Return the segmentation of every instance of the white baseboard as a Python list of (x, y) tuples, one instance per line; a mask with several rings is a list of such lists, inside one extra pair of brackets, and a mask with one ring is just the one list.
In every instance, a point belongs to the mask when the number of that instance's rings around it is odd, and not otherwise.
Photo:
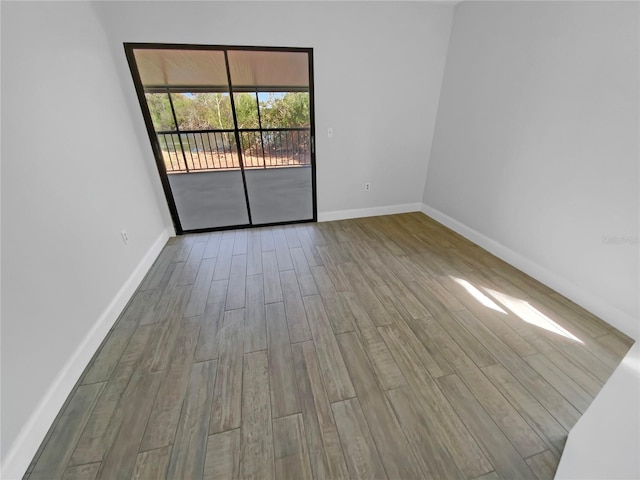
[(421, 212), (446, 226), (476, 244), (512, 265), (576, 303), (635, 340), (640, 338), (640, 329), (637, 320), (626, 313), (604, 301), (592, 292), (588, 292), (566, 279), (518, 253), (432, 207), (422, 203)]
[(2, 464), (0, 477), (5, 480), (21, 479), (62, 406), (86, 367), (117, 319), (135, 292), (144, 277), (158, 256), (172, 232), (165, 230), (158, 237), (95, 323), (53, 381), (51, 385), (10, 448)]
[(411, 203), (409, 204), (401, 204), (389, 206), (374, 207), (361, 209), (345, 210), (321, 212), (318, 213), (318, 221), (321, 222), (354, 218), (396, 214), (421, 211), (422, 205), (421, 203)]

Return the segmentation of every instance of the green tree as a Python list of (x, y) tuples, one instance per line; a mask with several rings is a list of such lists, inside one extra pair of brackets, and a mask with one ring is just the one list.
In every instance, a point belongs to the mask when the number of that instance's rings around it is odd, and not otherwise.
[[(180, 130), (217, 130), (234, 128), (229, 93), (207, 93), (171, 93), (171, 98)], [(263, 128), (279, 128), (306, 127), (310, 126), (309, 111), (309, 94), (305, 92), (288, 92), (284, 94), (270, 93), (267, 99), (259, 102), (260, 118)], [(175, 130), (173, 115), (167, 93), (147, 93), (146, 97), (154, 127), (158, 131)], [(234, 97), (238, 128), (259, 128), (258, 105), (255, 93), (235, 93)]]
[(151, 114), (152, 122), (156, 131), (171, 130), (175, 130), (174, 122), (169, 102), (168, 94), (164, 93), (147, 93), (145, 95), (149, 109)]

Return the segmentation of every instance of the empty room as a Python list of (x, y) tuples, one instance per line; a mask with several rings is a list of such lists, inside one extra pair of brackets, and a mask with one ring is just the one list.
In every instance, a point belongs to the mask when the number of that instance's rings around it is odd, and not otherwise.
[(185, 479), (640, 479), (640, 240), (640, 1), (548, 1), (80, 1), (1, 1), (1, 477), (8, 480)]

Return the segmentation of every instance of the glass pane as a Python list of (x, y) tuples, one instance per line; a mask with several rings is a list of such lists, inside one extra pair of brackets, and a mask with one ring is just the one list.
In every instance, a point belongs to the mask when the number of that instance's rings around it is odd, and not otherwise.
[(263, 128), (281, 128), (310, 127), (309, 94), (306, 92), (260, 92), (258, 95), (260, 106), (260, 113)]
[(233, 129), (234, 127), (229, 93), (188, 93), (170, 93), (173, 103), (180, 130), (216, 130)]
[(167, 93), (146, 93), (145, 95), (148, 107), (149, 108), (154, 128), (156, 132), (161, 131), (175, 131), (174, 121), (170, 106), (169, 98)]
[(228, 57), (231, 80), (235, 87), (248, 87), (253, 88), (276, 87), (280, 91), (287, 91), (289, 87), (297, 87), (290, 90), (309, 87), (309, 74), (308, 53), (304, 52), (247, 50), (228, 50)]
[(240, 225), (245, 225), (249, 223), (241, 170), (226, 170), (224, 171), (213, 171), (188, 174), (177, 174), (168, 176), (169, 181), (183, 229), (188, 230)]
[(228, 91), (227, 72), (225, 62), (224, 52), (219, 50), (186, 49), (182, 50), (162, 49), (136, 49), (134, 53), (136, 62), (143, 86), (148, 87), (187, 86), (192, 87), (215, 86), (217, 91)]
[(313, 196), (311, 167), (296, 167), (294, 168), (278, 168), (256, 169), (247, 170), (245, 173), (253, 223), (257, 225), (271, 223), (313, 219), (313, 207), (312, 200)]

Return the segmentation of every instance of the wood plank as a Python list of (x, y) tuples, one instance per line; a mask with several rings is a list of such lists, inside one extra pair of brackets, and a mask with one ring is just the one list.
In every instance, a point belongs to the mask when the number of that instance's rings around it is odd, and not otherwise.
[(275, 467), (275, 478), (279, 479), (304, 480), (311, 480), (312, 476), (302, 416), (299, 414), (273, 419), (273, 432)]
[(172, 294), (169, 305), (148, 343), (147, 348), (141, 361), (141, 369), (145, 372), (149, 372), (165, 370), (168, 366), (171, 353), (181, 327), (181, 321), (192, 287), (191, 285), (178, 287)]
[(219, 432), (240, 427), (241, 414), (242, 382), (244, 342), (243, 337), (244, 309), (225, 311), (223, 328), (220, 334), (218, 369), (215, 384), (209, 428), (209, 435)]
[(101, 347), (99, 352), (92, 361), (90, 366), (83, 377), (82, 384), (87, 384), (103, 382), (108, 380), (116, 367), (135, 330), (135, 327), (127, 327), (125, 328), (118, 328), (110, 332)]
[(233, 254), (234, 256), (239, 255), (246, 255), (248, 252), (248, 234), (247, 230), (242, 229), (235, 231), (234, 245)]
[(359, 341), (356, 334), (352, 333), (340, 334), (337, 338), (362, 409), (377, 447), (387, 475), (391, 478), (423, 478), (424, 474), (411, 450), (403, 433), (387, 400), (377, 382), (373, 370)]
[(540, 403), (535, 397), (518, 382), (516, 378), (511, 375), (507, 369), (501, 365), (492, 365), (481, 369), (490, 380), (528, 423), (547, 444), (551, 448), (557, 452), (561, 452), (567, 439), (567, 431)]
[(203, 476), (204, 480), (236, 480), (240, 478), (240, 429), (235, 429), (209, 436)]
[(411, 315), (399, 300), (391, 291), (387, 284), (379, 286), (375, 286), (373, 290), (379, 299), (385, 309), (394, 320), (397, 318), (403, 318), (405, 319), (413, 317)]
[(253, 229), (249, 232), (247, 255), (247, 275), (249, 276), (262, 274), (262, 254), (261, 235), (259, 230)]
[(201, 267), (201, 263), (206, 246), (204, 243), (194, 243), (187, 259), (181, 275), (178, 281), (178, 285), (189, 285), (195, 282), (198, 272)]
[(294, 370), (292, 358), (291, 346), (289, 342), (290, 335), (287, 328), (287, 322), (283, 303), (274, 303), (266, 305), (266, 319), (268, 343), (269, 373), (272, 413), (273, 419), (296, 413), (300, 411)]
[(488, 473), (475, 478), (474, 480), (504, 480), (494, 471)]
[(547, 359), (582, 388), (593, 398), (597, 395), (603, 386), (603, 382), (585, 368), (570, 357), (566, 355), (562, 348), (554, 345), (543, 336), (529, 337), (529, 339)]
[[(456, 319), (463, 318), (473, 325), (480, 324), (475, 317), (465, 310), (463, 311), (454, 312), (455, 317), (448, 313), (441, 313), (434, 317), (434, 319), (441, 329), (449, 335), (461, 348), (472, 360), (479, 368), (497, 363), (496, 357), (493, 355), (492, 344), (485, 344), (478, 342), (472, 329), (463, 327)], [(449, 363), (453, 363), (453, 358), (448, 358)]]
[(437, 435), (451, 454), (454, 461), (462, 473), (469, 479), (490, 472), (493, 468), (476, 442), (433, 380), (428, 374), (413, 350), (407, 345), (398, 328), (394, 326), (379, 327), (379, 331), (389, 347), (414, 394), (419, 400), (421, 405), (425, 412), (433, 421), (432, 425)]
[(273, 231), (272, 227), (267, 227), (260, 229), (261, 238), (261, 242), (262, 252), (275, 251), (275, 244), (273, 235)]
[(554, 478), (559, 464), (560, 458), (549, 450), (543, 452), (526, 459), (526, 462), (539, 480), (546, 480)]
[(357, 398), (334, 403), (331, 406), (338, 429), (342, 444), (345, 450), (348, 469), (352, 479), (387, 479), (386, 474), (373, 439)]
[(143, 436), (145, 427), (151, 412), (153, 402), (160, 386), (163, 375), (160, 371), (143, 375), (134, 383), (134, 387), (130, 389), (130, 395), (125, 394), (126, 400), (123, 404), (122, 420), (118, 431), (114, 438), (110, 448), (105, 455), (98, 478), (104, 479), (121, 478), (128, 478), (132, 473), (135, 466), (138, 448)]
[[(452, 292), (475, 318), (483, 323), (500, 339), (519, 356), (531, 355), (537, 353), (537, 349), (509, 326), (512, 325), (523, 325), (529, 328), (528, 324), (517, 315), (506, 308), (504, 309), (498, 305), (487, 295), (473, 284), (465, 279), (458, 279), (459, 282), (465, 282), (461, 285), (448, 277), (440, 277), (440, 281)], [(503, 294), (499, 294), (503, 298), (508, 298)], [(518, 302), (515, 298), (511, 303)], [(479, 297), (486, 305), (480, 302)]]
[(177, 429), (184, 398), (188, 383), (190, 367), (200, 330), (199, 322), (186, 320), (183, 325), (175, 346), (170, 367), (163, 379), (150, 415), (139, 450), (154, 450), (172, 444)]
[(275, 249), (278, 267), (281, 272), (284, 271), (293, 269), (293, 265), (286, 239), (284, 232), (282, 228), (274, 228), (273, 232), (274, 242)]
[(174, 245), (166, 244), (141, 284), (139, 290), (152, 290), (158, 287), (164, 275), (172, 262), (174, 257), (177, 252), (177, 246)]
[(288, 226), (283, 228), (286, 238), (289, 249), (295, 248), (297, 247), (301, 247), (301, 242), (298, 236), (296, 227), (292, 225), (293, 226)]
[(349, 306), (356, 320), (356, 331), (360, 339), (369, 359), (375, 370), (378, 379), (383, 390), (387, 390), (401, 387), (407, 385), (406, 381), (404, 377), (372, 321), (359, 301), (356, 295), (351, 292), (343, 292), (341, 295)]
[(202, 233), (193, 234), (194, 242), (197, 243), (202, 243), (207, 244), (209, 239), (209, 233), (206, 232)]
[(373, 257), (377, 258), (375, 252), (369, 248), (365, 241), (362, 240), (360, 236), (356, 235), (349, 243), (343, 245), (343, 248), (347, 250), (352, 262), (362, 271), (365, 279), (374, 290), (375, 287), (385, 285), (385, 279), (376, 270), (375, 265), (372, 265), (369, 259)]
[(464, 351), (433, 321), (426, 321), (422, 333), (426, 336), (434, 339), (443, 350), (454, 367), (457, 374), (466, 384), (494, 421), (508, 438), (523, 457), (530, 456), (547, 448), (545, 444), (529, 426), (520, 415), (492, 384)]
[(466, 385), (490, 417), (508, 439), (521, 456), (525, 458), (543, 451), (547, 448), (545, 444), (517, 411), (487, 378), (479, 368), (467, 357), (463, 364), (456, 365), (456, 372), (458, 376)]
[(167, 469), (167, 478), (182, 478), (197, 479), (202, 478), (207, 446), (207, 431), (213, 396), (213, 390), (216, 377), (217, 362), (213, 361), (197, 363), (191, 365), (188, 389), (185, 398), (180, 419)]
[(531, 355), (525, 358), (526, 362), (552, 386), (579, 411), (584, 413), (592, 401), (592, 397), (583, 389), (578, 385), (567, 375), (551, 362), (542, 354)]
[(224, 320), (224, 303), (208, 303), (201, 321), (201, 329), (194, 356), (194, 361), (198, 362), (203, 361), (217, 359), (219, 354), (219, 334), (222, 329)]
[(386, 393), (402, 428), (406, 435), (414, 454), (418, 460), (427, 478), (440, 479), (444, 478), (453, 479), (465, 479), (466, 477), (459, 469), (445, 446), (436, 433), (437, 427), (433, 425), (434, 419), (429, 417), (425, 410), (421, 408), (419, 402), (409, 388), (400, 388), (395, 390), (391, 390)]
[(324, 305), (333, 330), (335, 334), (348, 332), (354, 330), (352, 315), (351, 311), (338, 294), (333, 285), (323, 265), (311, 267), (311, 271)]
[(217, 280), (228, 279), (231, 271), (231, 264), (235, 239), (235, 233), (232, 231), (225, 231), (223, 234), (218, 252), (214, 273), (213, 280)]
[(62, 477), (62, 480), (95, 480), (99, 471), (101, 463), (93, 463), (89, 464), (75, 466), (71, 466), (66, 468)]
[(226, 301), (229, 279), (223, 279), (221, 280), (214, 280), (211, 284), (209, 295), (207, 299), (207, 304), (214, 303), (222, 303), (223, 307)]
[(213, 275), (215, 263), (214, 259), (206, 259), (201, 262), (192, 290), (190, 297), (183, 316), (187, 317), (204, 314)]
[(41, 479), (45, 480), (62, 477), (76, 445), (82, 434), (83, 430), (89, 419), (92, 411), (97, 402), (100, 395), (105, 387), (105, 383), (95, 383), (88, 385), (80, 385), (74, 392), (71, 399), (57, 423), (29, 477), (36, 480)]
[(571, 345), (562, 346), (562, 352), (568, 357), (580, 365), (587, 369), (601, 381), (604, 382), (610, 377), (614, 370), (614, 369), (600, 360), (599, 358), (588, 351), (588, 347), (583, 347), (582, 345), (575, 344)]
[[(322, 260), (316, 251), (315, 246), (321, 243), (315, 243), (310, 234), (309, 233), (309, 227), (305, 226), (297, 226), (298, 235), (301, 241), (303, 251), (308, 262), (309, 266), (318, 266), (322, 265)], [(316, 240), (320, 237), (316, 237)]]
[(482, 445), (497, 473), (504, 478), (535, 479), (534, 474), (499, 428), (498, 428), (457, 375), (453, 374), (436, 380), (456, 411), (468, 428), (478, 443)]
[(175, 244), (177, 249), (174, 257), (172, 262), (185, 262), (188, 258), (190, 252), (195, 242), (193, 237), (189, 235), (185, 235), (187, 236), (173, 237), (173, 238), (177, 239), (180, 238), (180, 243), (178, 243), (176, 239)]
[(232, 260), (231, 269), (225, 307), (225, 310), (232, 310), (245, 307), (246, 270), (247, 271), (246, 259), (247, 261), (246, 255), (233, 255)]
[(510, 373), (529, 391), (533, 394), (536, 398), (558, 421), (564, 427), (568, 430), (576, 423), (580, 416), (579, 411), (572, 405), (522, 359), (511, 350), (487, 328), (470, 315), (461, 315), (461, 312), (453, 312), (456, 317), (474, 336), (479, 343), (491, 349), (492, 355), (503, 365), (508, 365)]
[(335, 422), (320, 371), (319, 364), (313, 342), (308, 341), (292, 345), (293, 356), (301, 408), (312, 471), (315, 478), (345, 479), (349, 477)]
[(114, 329), (129, 328), (136, 328), (144, 315), (145, 310), (155, 301), (155, 291), (138, 291), (132, 297), (118, 319), (115, 325)]
[(330, 325), (321, 300), (319, 296), (308, 296), (303, 299), (317, 354), (328, 397), (331, 403), (356, 396), (355, 392), (341, 353)]
[(116, 407), (122, 402), (123, 395), (137, 366), (138, 361), (142, 354), (155, 326), (151, 325), (143, 325), (138, 328), (132, 337), (115, 370), (105, 387), (96, 404), (76, 446), (70, 461), (69, 465), (79, 465), (97, 462), (102, 460), (119, 426), (118, 414), (123, 410)]
[(190, 369), (188, 365), (171, 369), (167, 372), (163, 379), (146, 428), (140, 446), (141, 451), (157, 449), (171, 445), (175, 437), (190, 376)]
[(171, 451), (171, 446), (166, 446), (159, 449), (141, 452), (137, 456), (131, 480), (141, 480), (165, 478)]
[(223, 234), (222, 232), (212, 232), (209, 237), (203, 256), (203, 258), (215, 258), (217, 257), (222, 238)]
[(409, 261), (407, 257), (403, 257), (405, 265), (410, 264), (417, 268), (413, 269), (417, 283), (421, 285), (426, 289), (436, 298), (450, 311), (456, 311), (464, 309), (464, 305), (435, 278), (428, 273), (422, 266), (422, 262), (414, 263)]
[(267, 348), (267, 340), (265, 320), (265, 312), (264, 289), (262, 274), (261, 275), (248, 276), (246, 281), (245, 320), (244, 345), (244, 352), (249, 353), (255, 351), (262, 350)]
[(336, 291), (341, 292), (351, 290), (351, 285), (349, 281), (341, 267), (341, 264), (335, 259), (334, 252), (339, 251), (334, 247), (331, 251), (325, 246), (318, 246), (316, 249), (321, 258), (323, 263)]
[(176, 290), (181, 273), (186, 263), (172, 263), (167, 270), (161, 284), (157, 289), (150, 291), (151, 295), (150, 303), (147, 308), (143, 310), (139, 321), (139, 325), (152, 324), (161, 322), (165, 315), (168, 307)]
[(268, 480), (274, 478), (274, 466), (271, 409), (269, 391), (268, 360), (266, 351), (259, 351), (245, 354), (246, 359), (244, 363), (242, 406), (241, 453), (240, 462), (241, 478), (245, 479)]
[(263, 252), (262, 256), (263, 266), (263, 275), (264, 287), (265, 303), (274, 303), (283, 301), (283, 295), (280, 282), (280, 278), (276, 256), (274, 251)]
[(319, 245), (324, 245), (327, 243), (322, 232), (320, 228), (322, 224), (316, 223), (318, 224), (308, 224), (303, 227), (312, 245), (316, 246)]
[(387, 287), (391, 290), (393, 294), (403, 306), (413, 319), (421, 319), (430, 316), (430, 313), (414, 295), (401, 283), (392, 275), (389, 275), (389, 278), (393, 278), (393, 281), (389, 281)]
[(291, 247), (290, 252), (294, 266), (294, 268), (302, 296), (317, 294), (318, 290), (316, 285), (307, 260), (302, 247), (292, 248)]
[(294, 270), (280, 272), (280, 278), (289, 333), (291, 343), (294, 343), (311, 339), (311, 333), (307, 319), (307, 317), (302, 300), (296, 275)]
[(422, 363), (427, 369), (430, 375), (435, 378), (453, 373), (454, 369), (449, 363), (440, 350), (440, 342), (433, 336), (428, 333), (429, 324), (437, 323), (432, 319), (422, 319), (418, 320), (409, 318), (404, 321), (396, 318), (396, 325), (403, 336), (417, 355)]
[(622, 359), (630, 349), (631, 345), (630, 345), (619, 337), (612, 334), (608, 334), (596, 338), (596, 342), (601, 345), (612, 354)]
[(346, 274), (355, 292), (356, 292), (367, 312), (376, 326), (387, 325), (392, 323), (391, 318), (377, 296), (365, 280), (361, 273), (352, 263), (345, 264)]

